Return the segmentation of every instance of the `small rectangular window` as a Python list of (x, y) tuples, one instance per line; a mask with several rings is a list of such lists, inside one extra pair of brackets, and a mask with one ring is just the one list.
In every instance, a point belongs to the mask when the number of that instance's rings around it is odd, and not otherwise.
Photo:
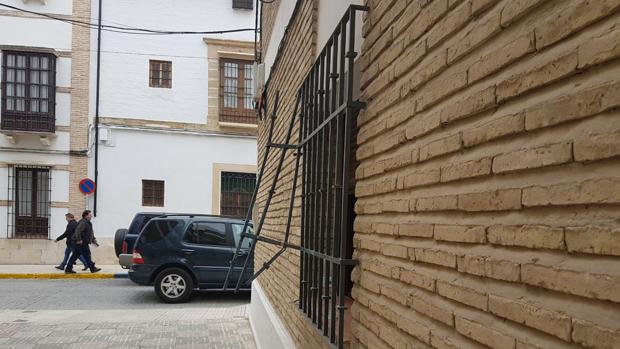
[(160, 180), (142, 180), (142, 206), (163, 207), (164, 205), (164, 190), (165, 182)]
[(253, 8), (253, 4), (254, 0), (233, 0), (233, 4), (232, 5), (234, 9), (247, 9), (252, 10)]
[(192, 223), (188, 229), (186, 234), (185, 241), (189, 243), (204, 245), (219, 246), (232, 247), (232, 240), (231, 242), (226, 231), (226, 227), (224, 223), (197, 222), (199, 223)]
[(171, 88), (172, 74), (172, 62), (169, 61), (151, 60), (149, 62), (149, 86), (157, 88)]

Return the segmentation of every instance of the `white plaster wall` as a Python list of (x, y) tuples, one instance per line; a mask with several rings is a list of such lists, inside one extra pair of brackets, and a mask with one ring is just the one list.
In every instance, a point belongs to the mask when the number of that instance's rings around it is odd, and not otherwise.
[[(267, 49), (263, 56), (263, 60), (265, 65), (265, 82), (269, 77), (271, 68), (275, 60), (280, 41), (282, 40), (286, 27), (288, 24), (295, 6), (296, 0), (280, 0), (280, 3)], [(262, 6), (271, 6), (266, 4)]]
[(55, 151), (68, 151), (69, 149), (70, 137), (69, 132), (55, 132), (54, 136), (50, 136), (50, 143), (49, 147), (42, 144), (37, 134), (21, 134), (16, 136), (17, 143), (15, 144), (10, 143), (5, 136), (0, 136), (0, 150), (2, 147), (35, 150), (39, 150), (41, 149)]
[[(204, 35), (130, 35), (103, 31), (101, 45), (102, 50), (101, 63), (101, 89), (100, 116), (198, 123), (206, 122), (208, 106), (208, 73), (207, 46), (203, 41)], [(232, 10), (232, 0), (186, 0), (182, 2), (166, 0), (105, 1), (102, 11), (104, 22), (111, 18), (115, 22), (145, 28), (172, 30), (203, 31), (229, 29), (254, 28), (254, 12), (247, 10)], [(148, 79), (150, 59), (172, 61), (172, 88), (150, 88)], [(91, 53), (91, 115), (94, 115), (96, 63), (96, 52)], [(254, 41), (254, 32), (246, 32), (207, 36), (215, 38)], [(95, 52), (97, 43), (96, 31), (92, 31), (91, 49)], [(98, 17), (97, 1), (93, 0), (93, 19)]]
[[(36, 0), (31, 0), (26, 3), (22, 0), (3, 0), (2, 2), (8, 5), (32, 11), (48, 13), (49, 14), (56, 14), (71, 15), (72, 11), (72, 0), (50, 0), (44, 6), (40, 1)], [(6, 8), (0, 8), (3, 10), (11, 10)]]
[(71, 46), (71, 25), (60, 21), (43, 19), (11, 17), (12, 16), (0, 16), (0, 45), (8, 45), (29, 46), (51, 48), (59, 50), (70, 50)]
[(71, 59), (66, 57), (58, 57), (56, 60), (56, 87), (71, 87)]
[[(7, 211), (7, 207), (5, 206), (0, 206), (0, 239), (7, 238), (8, 238), (8, 227), (7, 220), (8, 216)], [(3, 195), (6, 196), (6, 193)]]
[[(69, 165), (69, 156), (63, 153), (46, 153), (24, 152), (13, 151), (9, 148), (0, 148), (0, 162), (12, 164), (21, 164), (44, 165)], [(0, 177), (0, 181), (6, 180), (6, 175), (4, 178)]]
[(52, 179), (52, 183), (51, 202), (69, 202), (69, 171), (53, 170), (51, 172)]
[[(346, 11), (351, 4), (363, 5), (364, 0), (319, 0), (318, 15), (317, 49), (315, 55), (318, 56)], [(284, 33), (292, 15), (295, 6), (296, 0), (281, 0), (267, 50), (264, 54), (264, 59), (266, 75), (265, 80), (269, 78), (271, 68), (276, 58), (280, 41), (283, 39)], [(362, 23), (362, 16), (360, 12), (356, 16), (356, 28), (355, 49), (358, 54), (358, 58), (361, 51), (362, 36), (361, 31)]]
[(296, 347), (291, 337), (265, 293), (257, 279), (252, 283), (251, 294), (251, 302), (249, 308), (249, 320), (255, 339), (256, 344), (258, 349), (294, 349)]
[[(0, 200), (8, 200), (8, 168), (4, 167), (0, 167)], [(1, 228), (1, 223), (0, 226)]]
[[(317, 51), (315, 56), (318, 56), (338, 24), (351, 4), (363, 5), (364, 1), (362, 0), (340, 0), (336, 1), (330, 0), (319, 0), (318, 13)], [(362, 12), (356, 12), (356, 26), (355, 51), (358, 52), (358, 58), (361, 51), (362, 35)]]
[(62, 93), (56, 92), (56, 125), (59, 126), (69, 126), (70, 124), (71, 97), (70, 93)]
[[(112, 237), (117, 228), (127, 228), (135, 213), (140, 211), (206, 213), (212, 213), (212, 188), (213, 163), (225, 163), (255, 165), (257, 155), (256, 140), (252, 138), (241, 138), (141, 131), (121, 129), (112, 129), (113, 147), (101, 146), (99, 157), (100, 165), (98, 187), (98, 213), (93, 222), (97, 236)], [(165, 180), (165, 207), (143, 207), (141, 202), (142, 196), (142, 179)], [(93, 165), (92, 158), (89, 167), (92, 173)]]
[(66, 225), (65, 215), (67, 212), (67, 208), (51, 208), (50, 225), (50, 239), (54, 239), (59, 236), (65, 231)]

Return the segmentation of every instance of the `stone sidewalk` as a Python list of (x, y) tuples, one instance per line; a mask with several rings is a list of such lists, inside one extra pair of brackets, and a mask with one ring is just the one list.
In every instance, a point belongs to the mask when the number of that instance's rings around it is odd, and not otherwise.
[(72, 310), (0, 310), (0, 349), (18, 348), (23, 349), (57, 349), (66, 348), (85, 349), (174, 348), (186, 348), (251, 349), (256, 348), (251, 328), (247, 316), (247, 305), (223, 306), (208, 306), (199, 308), (179, 309), (170, 304), (163, 308), (154, 309)]
[(119, 264), (113, 265), (96, 265), (103, 270), (96, 273), (92, 273), (89, 271), (82, 271), (83, 266), (79, 261), (73, 270), (76, 271), (76, 274), (66, 274), (62, 271), (54, 268), (54, 265), (0, 265), (0, 279), (17, 279), (44, 278), (48, 279), (65, 278), (92, 278), (96, 279), (107, 278), (127, 278), (127, 270), (121, 268)]
[(209, 320), (171, 320), (149, 321), (119, 322), (101, 322), (95, 323), (77, 322), (75, 317), (71, 323), (22, 323), (18, 322), (6, 323), (0, 323), (0, 349), (18, 348), (23, 349), (110, 349), (149, 348), (153, 349), (166, 348), (186, 349), (184, 348), (251, 349), (256, 348), (249, 322), (246, 318), (219, 319)]

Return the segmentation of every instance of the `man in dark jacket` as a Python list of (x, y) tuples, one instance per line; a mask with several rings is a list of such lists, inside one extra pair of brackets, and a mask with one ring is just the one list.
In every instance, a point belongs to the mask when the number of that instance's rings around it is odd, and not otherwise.
[[(74, 219), (74, 215), (70, 213), (66, 213), (65, 217), (68, 223), (65, 232), (57, 238), (56, 237), (55, 242), (58, 242), (66, 238), (66, 247), (64, 255), (64, 258), (59, 266), (55, 266), (55, 268), (60, 270), (64, 270), (68, 260), (72, 252), (74, 245), (71, 238), (78, 224), (78, 222)], [(78, 257), (82, 263), (87, 267), (87, 262), (83, 256)]]
[(74, 252), (69, 260), (64, 273), (71, 274), (76, 272), (72, 270), (75, 261), (82, 255), (84, 256), (88, 267), (92, 273), (96, 273), (102, 269), (95, 267), (94, 261), (92, 263), (89, 245), (92, 243), (97, 245), (93, 230), (91, 221), (92, 217), (92, 214), (90, 210), (85, 210), (82, 214), (82, 218), (77, 225), (74, 233), (71, 238), (75, 244)]

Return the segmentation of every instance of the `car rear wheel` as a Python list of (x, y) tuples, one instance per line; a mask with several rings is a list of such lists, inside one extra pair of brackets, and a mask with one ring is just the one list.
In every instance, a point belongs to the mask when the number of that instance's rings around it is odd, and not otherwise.
[(188, 301), (191, 296), (193, 289), (193, 279), (185, 270), (178, 268), (167, 268), (160, 272), (155, 279), (154, 286), (157, 296), (163, 301), (167, 303), (180, 303)]
[(114, 241), (115, 252), (117, 257), (122, 253), (122, 248), (123, 242), (127, 234), (128, 229), (118, 229), (115, 234)]

